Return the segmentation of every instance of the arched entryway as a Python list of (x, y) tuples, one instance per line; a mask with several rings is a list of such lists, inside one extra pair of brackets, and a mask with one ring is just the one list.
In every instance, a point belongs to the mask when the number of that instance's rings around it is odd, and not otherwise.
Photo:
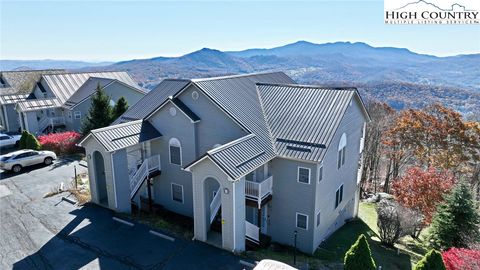
[(106, 181), (105, 170), (104, 159), (101, 153), (97, 151), (96, 150), (93, 154), (94, 167), (95, 175), (95, 179), (97, 191), (97, 195), (98, 203), (104, 205), (108, 207), (108, 195)]
[(205, 210), (206, 219), (208, 223), (207, 230), (207, 242), (212, 244), (221, 248), (222, 246), (222, 219), (221, 198), (222, 194), (219, 181), (212, 177), (207, 177), (204, 181), (203, 186), (204, 184), (204, 202), (206, 203), (205, 207), (206, 211)]

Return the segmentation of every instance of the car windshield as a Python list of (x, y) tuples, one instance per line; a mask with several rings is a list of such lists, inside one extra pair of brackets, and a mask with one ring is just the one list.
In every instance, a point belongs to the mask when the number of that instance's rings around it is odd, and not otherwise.
[(7, 156), (2, 156), (0, 157), (0, 161), (6, 161), (12, 157), (11, 155)]

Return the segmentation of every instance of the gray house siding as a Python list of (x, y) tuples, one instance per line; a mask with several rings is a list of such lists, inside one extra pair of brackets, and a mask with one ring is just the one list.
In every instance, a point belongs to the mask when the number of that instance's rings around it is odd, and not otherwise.
[[(170, 115), (170, 108), (175, 108), (172, 104), (168, 104), (153, 115), (150, 121), (155, 128), (161, 132), (163, 136), (160, 140), (152, 141), (151, 146), (152, 155), (159, 154), (161, 158), (162, 174), (154, 179), (155, 201), (168, 209), (187, 216), (193, 217), (193, 210), (191, 174), (182, 170), (182, 166), (191, 162), (196, 158), (195, 153), (195, 143), (194, 124), (181, 112), (177, 108), (175, 116)], [(169, 142), (171, 138), (175, 138), (179, 140), (181, 144), (181, 161), (182, 165), (171, 164), (169, 157)], [(183, 203), (172, 200), (171, 183), (183, 185), (184, 199)], [(174, 121), (175, 125), (171, 125)]]
[[(363, 125), (367, 120), (362, 111), (360, 102), (355, 95), (352, 101), (345, 114), (329, 148), (327, 150), (323, 163), (323, 175), (322, 179), (319, 183), (317, 178), (315, 209), (315, 216), (320, 211), (320, 225), (316, 228), (316, 219), (315, 222), (314, 249), (332, 233), (343, 225), (345, 220), (355, 216), (355, 204), (358, 203), (356, 196), (358, 191), (357, 184), (357, 172), (360, 156), (359, 152), (362, 133)], [(338, 149), (339, 141), (344, 132), (347, 139), (345, 164), (339, 170), (337, 167)], [(343, 182), (343, 200), (335, 209), (335, 201), (336, 191)]]
[[(191, 86), (183, 92), (178, 98), (192, 110), (202, 120), (196, 124), (196, 128), (198, 153), (199, 156), (211, 149), (217, 144), (224, 144), (248, 134), (243, 129), (230, 118), (219, 108), (214, 104), (199, 90), (195, 86)], [(195, 100), (192, 96), (192, 94), (195, 90), (199, 97)]]
[[(86, 117), (91, 106), (91, 96), (70, 110), (66, 108), (64, 113), (65, 117), (66, 126), (67, 130), (71, 130), (80, 131), (81, 129), (82, 123), (85, 118)], [(131, 106), (139, 100), (145, 95), (117, 82), (115, 82), (110, 85), (104, 88), (105, 93), (115, 102), (123, 96), (127, 101), (129, 106)], [(81, 115), (81, 119), (75, 119), (75, 111), (80, 111)]]
[[(294, 241), (294, 231), (298, 231), (297, 238), (297, 247), (304, 252), (309, 253), (313, 253), (313, 241), (314, 221), (316, 177), (316, 164), (280, 158), (275, 158), (270, 163), (270, 171), (273, 176), (273, 187), (270, 213), (270, 222), (268, 226), (268, 231), (273, 241), (288, 245), (293, 245)], [(297, 173), (298, 167), (302, 167), (310, 169), (310, 184), (301, 183), (297, 181)], [(308, 216), (308, 223), (307, 230), (296, 227), (296, 213), (300, 213)]]
[[(8, 120), (8, 131), (10, 131), (15, 132), (19, 130), (20, 126), (19, 117), (18, 118), (18, 113), (15, 109), (15, 104), (6, 104), (2, 106), (2, 111), (5, 113), (4, 118), (7, 123)], [(5, 127), (7, 130), (7, 125), (5, 122)]]
[(116, 199), (117, 203), (116, 205), (117, 211), (124, 212), (131, 212), (130, 193), (130, 181), (127, 169), (128, 167), (127, 157), (126, 153), (126, 149), (122, 149), (116, 151), (112, 153), (112, 163), (115, 180), (115, 187)]

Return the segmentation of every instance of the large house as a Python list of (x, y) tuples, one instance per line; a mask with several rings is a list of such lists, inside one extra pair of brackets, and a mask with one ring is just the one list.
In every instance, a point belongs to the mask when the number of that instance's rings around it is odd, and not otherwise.
[(91, 104), (91, 98), (99, 85), (111, 99), (110, 104), (112, 107), (120, 97), (124, 97), (131, 106), (146, 95), (146, 91), (140, 88), (126, 72), (84, 72), (68, 73), (64, 72), (59, 74), (43, 74), (35, 84), (30, 93), (21, 95), (0, 96), (0, 102), (7, 101), (15, 106), (16, 113), (16, 117), (8, 118), (9, 131), (14, 131), (13, 127), (22, 130), (26, 130), (34, 134), (44, 133), (58, 129), (72, 130), (77, 131), (81, 130), (82, 121), (87, 114)]
[(21, 130), (17, 111), (15, 109), (16, 102), (29, 98), (32, 90), (40, 79), (42, 75), (65, 73), (65, 70), (59, 69), (52, 69), (50, 70), (38, 70), (16, 71), (4, 71), (0, 72), (0, 131), (13, 132), (17, 132)]
[[(356, 88), (327, 88), (297, 84), (284, 73), (276, 72), (187, 80), (167, 79), (162, 82), (109, 127), (94, 130), (79, 143), (86, 149), (92, 198), (93, 202), (120, 212), (130, 212), (133, 205), (141, 206), (140, 197), (145, 197), (171, 211), (194, 218), (194, 239), (211, 243), (221, 238), (220, 246), (227, 250), (239, 252), (244, 250), (246, 243), (258, 243), (265, 237), (282, 244), (293, 245), (295, 231), (299, 250), (312, 254), (320, 243), (349, 219), (357, 215), (359, 195), (358, 179), (361, 165), (365, 123), (370, 120)], [(211, 229), (215, 223), (221, 226), (221, 237)]]

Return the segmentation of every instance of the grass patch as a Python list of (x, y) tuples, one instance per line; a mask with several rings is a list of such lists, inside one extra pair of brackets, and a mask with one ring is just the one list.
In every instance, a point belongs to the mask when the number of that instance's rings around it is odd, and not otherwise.
[(129, 215), (125, 214), (125, 216), (134, 220), (138, 222), (146, 225), (154, 229), (158, 229), (158, 230), (170, 233), (177, 237), (186, 239), (191, 240), (193, 237), (193, 226), (187, 227), (175, 222), (175, 221), (155, 214), (151, 214), (140, 211)]
[(85, 173), (77, 175), (77, 182), (75, 185), (75, 180), (73, 177), (70, 183), (64, 184), (63, 182), (58, 185), (51, 188), (50, 192), (46, 193), (43, 198), (53, 197), (52, 196), (66, 192), (68, 192), (73, 195), (76, 199), (79, 206), (83, 205), (91, 200), (91, 196), (89, 188), (89, 182), (88, 175)]

